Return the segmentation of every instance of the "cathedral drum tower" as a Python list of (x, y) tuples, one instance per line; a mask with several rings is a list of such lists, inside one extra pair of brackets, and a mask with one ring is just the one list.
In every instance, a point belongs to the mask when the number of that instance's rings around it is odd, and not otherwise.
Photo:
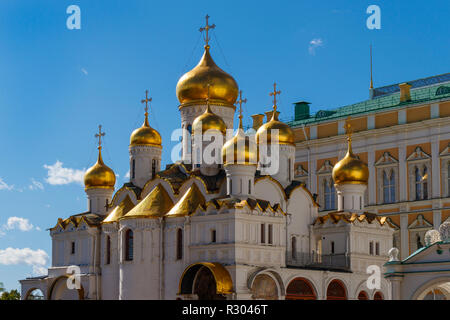
[(204, 53), (199, 63), (191, 70), (182, 76), (177, 83), (176, 92), (180, 104), (179, 108), (181, 115), (181, 123), (183, 131), (182, 142), (182, 160), (191, 164), (192, 144), (191, 138), (193, 122), (199, 116), (206, 110), (206, 100), (208, 97), (208, 86), (205, 84), (209, 84), (209, 99), (211, 111), (222, 118), (228, 129), (232, 129), (235, 109), (234, 102), (235, 104), (238, 94), (238, 85), (234, 78), (216, 65), (210, 54), (209, 35), (209, 30), (214, 29), (215, 25), (208, 25), (209, 16), (206, 16), (206, 23), (205, 27), (199, 28), (201, 32), (205, 31), (205, 40)]

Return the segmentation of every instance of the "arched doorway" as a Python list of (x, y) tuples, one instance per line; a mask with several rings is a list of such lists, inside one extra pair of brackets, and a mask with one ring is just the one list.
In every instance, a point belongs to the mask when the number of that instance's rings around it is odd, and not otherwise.
[(378, 291), (374, 294), (374, 300), (384, 300), (384, 297), (382, 293)]
[(361, 291), (358, 295), (358, 300), (369, 300), (369, 296), (368, 295), (365, 291)]
[(307, 279), (303, 278), (296, 278), (290, 282), (286, 290), (286, 295), (285, 300), (316, 300), (317, 298), (315, 291), (311, 283)]
[(25, 297), (25, 300), (44, 300), (44, 296), (43, 292), (39, 289), (37, 288), (33, 288), (28, 291)]
[(345, 285), (339, 280), (334, 280), (329, 283), (327, 290), (327, 300), (347, 300), (347, 295)]
[(199, 300), (224, 300), (225, 298), (222, 294), (217, 294), (216, 289), (217, 285), (214, 276), (210, 270), (206, 266), (202, 266), (197, 273), (195, 277), (193, 289), (193, 293), (197, 295)]
[(266, 274), (258, 274), (255, 278), (252, 284), (251, 290), (252, 294), (252, 299), (274, 300), (278, 300), (278, 288), (276, 283), (273, 278)]
[(424, 300), (447, 300), (446, 296), (440, 289), (434, 288), (427, 293), (423, 299)]
[(186, 268), (181, 277), (179, 285), (179, 290), (178, 295), (184, 295), (187, 299), (191, 295), (195, 295), (200, 300), (225, 300), (227, 294), (231, 294), (233, 291), (232, 279), (228, 272), (221, 264), (217, 263), (202, 262), (191, 265)]
[(55, 280), (51, 287), (49, 295), (49, 300), (84, 300), (84, 290), (82, 285), (80, 289), (68, 289), (67, 282), (68, 276), (62, 276)]

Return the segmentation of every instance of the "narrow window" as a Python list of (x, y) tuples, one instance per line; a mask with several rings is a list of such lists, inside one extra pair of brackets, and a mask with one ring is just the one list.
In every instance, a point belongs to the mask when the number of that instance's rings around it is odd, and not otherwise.
[(274, 225), (270, 224), (268, 226), (268, 242), (269, 244), (273, 244), (273, 226)]
[(333, 241), (331, 241), (331, 254), (334, 254), (335, 252), (335, 242)]
[(156, 161), (154, 158), (152, 161), (152, 177), (154, 177), (156, 173)]
[(72, 255), (75, 254), (75, 242), (71, 242), (71, 253)]
[(297, 251), (296, 247), (297, 245), (297, 241), (296, 237), (292, 237), (291, 241), (292, 259), (296, 260), (296, 251)]
[(288, 168), (288, 180), (290, 183), (291, 179), (291, 163), (290, 159), (287, 159), (287, 163), (288, 167), (287, 170)]
[(249, 179), (248, 184), (248, 193), (250, 196), (251, 192), (251, 179)]
[(373, 255), (373, 242), (370, 242), (369, 245), (369, 254), (372, 255)]
[(211, 241), (212, 243), (216, 243), (216, 230), (214, 229), (212, 230), (211, 231)]
[(265, 241), (265, 224), (261, 224), (261, 243), (263, 243), (264, 245)]
[(109, 265), (111, 261), (111, 241), (110, 236), (107, 236), (106, 241), (106, 263), (104, 263)]
[(380, 243), (378, 242), (376, 242), (375, 251), (375, 253), (378, 257), (380, 254)]
[(447, 167), (448, 171), (447, 175), (448, 185), (448, 197), (450, 197), (450, 161), (448, 164), (448, 169)]
[(392, 169), (391, 171), (390, 176), (390, 202), (393, 203), (396, 201), (395, 196), (395, 173)]
[(135, 176), (135, 159), (133, 159), (132, 162), (132, 177), (134, 180)]
[(177, 260), (181, 260), (183, 257), (183, 233), (182, 229), (178, 229), (177, 232), (177, 251), (176, 258)]
[(240, 191), (239, 191), (242, 195), (243, 191), (243, 182), (241, 178), (240, 181)]
[(418, 167), (416, 167), (415, 170), (415, 190), (416, 200), (421, 200), (422, 196), (422, 177), (420, 173), (420, 171)]
[(428, 199), (428, 178), (427, 167), (424, 167), (422, 179), (423, 183), (422, 189), (423, 187), (423, 199)]
[(130, 229), (128, 229), (125, 234), (125, 260), (128, 261), (132, 261), (133, 259), (133, 231)]

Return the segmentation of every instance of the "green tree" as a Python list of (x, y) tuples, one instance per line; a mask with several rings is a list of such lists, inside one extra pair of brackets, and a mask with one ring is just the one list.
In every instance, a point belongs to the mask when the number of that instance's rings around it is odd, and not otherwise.
[(18, 292), (19, 291), (14, 289), (8, 292), (6, 291), (5, 290), (2, 294), (0, 298), (0, 300), (20, 300), (20, 293)]
[(0, 293), (4, 292), (5, 290), (3, 282), (0, 282)]

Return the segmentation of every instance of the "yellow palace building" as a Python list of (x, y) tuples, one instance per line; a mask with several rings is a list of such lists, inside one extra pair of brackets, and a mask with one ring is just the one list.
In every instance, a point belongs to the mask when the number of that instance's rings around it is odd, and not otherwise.
[[(320, 207), (319, 214), (326, 214), (337, 209), (337, 197), (332, 174), (333, 166), (345, 156), (347, 145), (344, 124), (349, 117), (354, 131), (353, 146), (355, 154), (368, 165), (369, 173), (368, 189), (365, 194), (366, 211), (387, 216), (395, 227), (393, 246), (399, 248), (402, 260), (424, 245), (424, 234), (429, 230), (438, 228), (440, 224), (450, 217), (450, 73), (377, 88), (370, 87), (370, 99), (365, 101), (331, 110), (322, 110), (313, 115), (310, 114), (309, 103), (302, 101), (295, 103), (295, 118), (289, 123), (295, 134), (295, 143), (296, 149), (294, 170), (295, 180), (303, 182), (311, 192), (316, 195)], [(264, 115), (254, 115), (254, 129), (259, 126)]]

